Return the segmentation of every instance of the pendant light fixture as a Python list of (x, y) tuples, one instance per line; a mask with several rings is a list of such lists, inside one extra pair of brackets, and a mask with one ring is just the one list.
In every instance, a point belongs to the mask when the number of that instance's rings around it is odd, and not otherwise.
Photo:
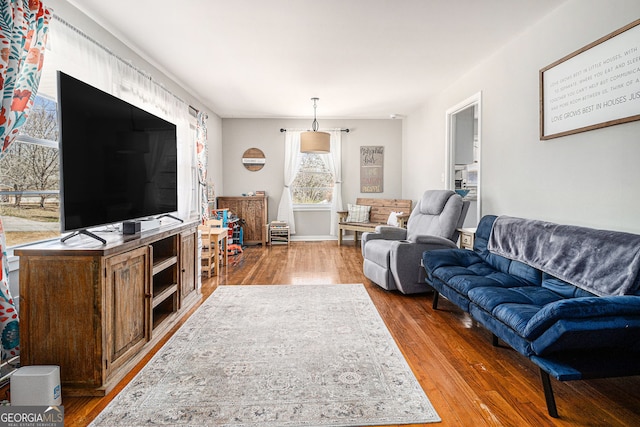
[(317, 107), (316, 102), (320, 99), (315, 97), (312, 98), (314, 110), (314, 119), (312, 123), (312, 131), (302, 132), (300, 138), (300, 152), (305, 153), (312, 153), (325, 154), (330, 152), (330, 134), (325, 132), (319, 132), (318, 130), (319, 126), (316, 117), (316, 109)]

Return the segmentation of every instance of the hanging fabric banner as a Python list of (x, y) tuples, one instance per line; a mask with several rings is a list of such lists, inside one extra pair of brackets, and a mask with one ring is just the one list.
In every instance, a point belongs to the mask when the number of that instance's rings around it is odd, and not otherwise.
[[(14, 141), (20, 128), (25, 122), (37, 94), (44, 58), (44, 54), (51, 13), (39, 0), (13, 0), (0, 2), (0, 92), (2, 96), (0, 114), (0, 160)], [(0, 218), (0, 340), (2, 349), (1, 356), (3, 360), (19, 355), (19, 323), (18, 314), (9, 287), (9, 272), (5, 232)]]
[(207, 158), (208, 154), (207, 145), (207, 129), (206, 122), (209, 116), (205, 113), (201, 111), (197, 113), (196, 146), (198, 170), (198, 177), (200, 188), (200, 207), (201, 221), (203, 222), (209, 219), (210, 214), (209, 209), (208, 189), (207, 180)]

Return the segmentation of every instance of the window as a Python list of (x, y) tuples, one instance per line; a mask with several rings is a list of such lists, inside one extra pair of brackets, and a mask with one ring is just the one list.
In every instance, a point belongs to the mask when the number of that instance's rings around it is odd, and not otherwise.
[(292, 192), (292, 200), (294, 205), (311, 205), (330, 206), (332, 199), (334, 180), (333, 175), (322, 156), (326, 156), (326, 154), (307, 153), (300, 153), (300, 167), (291, 188)]
[(60, 235), (59, 211), (59, 171), (57, 109), (56, 102), (41, 96), (37, 96), (28, 117), (17, 138), (0, 161), (0, 215), (2, 216), (6, 240), (9, 247), (56, 237)]

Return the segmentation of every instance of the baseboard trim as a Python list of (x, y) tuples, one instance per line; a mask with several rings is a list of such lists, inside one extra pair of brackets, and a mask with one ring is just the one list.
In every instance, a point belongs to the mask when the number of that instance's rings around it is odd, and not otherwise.
[[(291, 237), (291, 241), (335, 241), (337, 240), (337, 236), (327, 235), (308, 235), (300, 236), (292, 235)], [(348, 236), (352, 240), (353, 240), (353, 236)], [(349, 238), (343, 238), (343, 240), (349, 240)]]

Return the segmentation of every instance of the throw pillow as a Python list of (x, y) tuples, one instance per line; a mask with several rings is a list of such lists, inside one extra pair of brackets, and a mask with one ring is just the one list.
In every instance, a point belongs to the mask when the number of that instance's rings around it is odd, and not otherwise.
[(369, 222), (369, 215), (371, 206), (360, 205), (348, 204), (348, 214), (346, 222)]
[(404, 213), (402, 212), (397, 212), (391, 211), (387, 223), (388, 225), (395, 226), (399, 226), (399, 223), (397, 217), (398, 215), (402, 215)]

